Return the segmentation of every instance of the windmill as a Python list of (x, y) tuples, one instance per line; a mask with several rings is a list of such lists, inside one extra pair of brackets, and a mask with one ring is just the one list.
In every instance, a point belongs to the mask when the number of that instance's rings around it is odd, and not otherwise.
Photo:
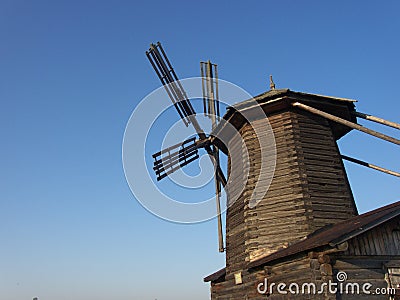
[[(197, 136), (171, 146), (152, 155), (154, 161), (154, 165), (153, 169), (156, 175), (158, 181), (199, 158), (198, 150), (202, 148), (206, 151), (211, 160), (214, 165), (214, 175), (217, 213), (218, 229), (219, 252), (224, 252), (220, 198), (222, 187), (226, 187), (226, 179), (220, 167), (219, 150), (212, 135), (207, 135), (201, 127), (196, 117), (196, 113), (165, 52), (160, 42), (156, 44), (151, 44), (149, 50), (145, 53), (179, 115), (185, 125), (193, 127)], [(220, 114), (218, 88), (218, 76), (217, 65), (209, 61), (205, 62), (200, 62), (200, 66), (202, 81), (203, 103), (204, 114), (211, 119), (212, 131), (216, 128), (220, 118)]]

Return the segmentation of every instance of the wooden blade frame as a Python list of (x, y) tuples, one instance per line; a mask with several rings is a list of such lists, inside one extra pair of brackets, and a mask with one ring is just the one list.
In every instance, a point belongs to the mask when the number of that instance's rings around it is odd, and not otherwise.
[(153, 155), (154, 161), (154, 165), (153, 169), (155, 172), (158, 181), (164, 178), (177, 170), (182, 167), (199, 158), (198, 151), (198, 146), (194, 137), (185, 141), (174, 145), (154, 154)]
[[(200, 126), (196, 118), (194, 110), (183, 87), (180, 82), (160, 43), (152, 44), (146, 54), (152, 66), (164, 87), (169, 97), (185, 125), (192, 125), (200, 139), (198, 142), (193, 138), (172, 146), (153, 155), (154, 161), (154, 170), (157, 176), (158, 181), (200, 157), (197, 149), (201, 147), (205, 149), (215, 165), (215, 180), (216, 188), (219, 246), (220, 252), (224, 252), (220, 203), (221, 184), (224, 188), (227, 183), (226, 179), (219, 165), (219, 149), (214, 145), (210, 145), (209, 139)], [(204, 82), (202, 83), (203, 87), (203, 96), (207, 98), (208, 108), (208, 113), (212, 121), (213, 130), (216, 126), (217, 122), (216, 116), (219, 122), (218, 79), (217, 66), (208, 61), (207, 65), (205, 65), (204, 71), (208, 79), (207, 87), (208, 95), (204, 95)], [(213, 74), (213, 67), (214, 68), (215, 80)]]
[[(200, 68), (202, 80), (203, 106), (204, 114), (210, 118), (212, 123), (212, 130), (215, 129), (220, 119), (218, 84), (218, 74), (217, 65), (209, 61), (205, 62), (200, 62)], [(222, 172), (220, 167), (219, 158), (219, 148), (214, 144), (211, 149), (207, 151), (209, 155), (213, 157), (215, 169), (215, 174), (214, 178), (215, 182), (216, 204), (218, 227), (218, 236), (219, 252), (224, 252), (225, 248), (224, 247), (223, 233), (220, 198), (221, 194), (221, 180), (220, 176)], [(222, 183), (225, 187), (226, 182)]]
[(213, 153), (215, 164), (215, 173), (214, 180), (215, 178), (216, 199), (217, 218), (218, 224), (218, 236), (219, 252), (224, 252), (225, 248), (224, 245), (223, 232), (222, 223), (221, 206), (220, 202), (221, 192), (221, 182), (218, 175), (218, 169), (220, 169), (219, 158), (219, 149), (214, 144), (213, 149)]
[(200, 67), (202, 82), (203, 104), (204, 114), (212, 119), (213, 130), (217, 124), (220, 119), (219, 96), (218, 83), (218, 72), (217, 65), (208, 61), (206, 62), (200, 62)]
[(153, 68), (158, 76), (164, 87), (167, 93), (178, 113), (181, 118), (187, 127), (191, 122), (190, 115), (194, 115), (195, 112), (187, 96), (185, 91), (178, 78), (159, 41), (157, 44), (151, 44), (149, 49), (146, 54)]

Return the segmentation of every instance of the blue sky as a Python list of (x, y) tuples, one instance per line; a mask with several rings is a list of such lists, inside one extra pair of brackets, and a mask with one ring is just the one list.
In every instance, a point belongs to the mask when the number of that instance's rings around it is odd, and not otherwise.
[[(77, 300), (128, 299), (208, 299), (209, 287), (201, 281), (204, 276), (224, 266), (224, 255), (217, 253), (216, 220), (190, 225), (181, 225), (164, 221), (147, 212), (134, 198), (125, 180), (121, 159), (122, 141), (125, 127), (131, 113), (142, 98), (158, 87), (159, 83), (144, 54), (151, 42), (162, 42), (180, 78), (199, 76), (199, 60), (210, 59), (218, 64), (220, 78), (233, 82), (254, 95), (268, 90), (268, 76), (272, 73), (278, 88), (357, 99), (357, 109), (399, 122), (400, 107), (397, 90), (400, 79), (399, 40), (400, 22), (398, 1), (294, 1), (157, 1), (16, 1), (2, 0), (0, 4), (0, 132), (1, 136), (0, 261), (0, 299), (73, 299)], [(346, 163), (348, 174), (360, 213), (398, 200), (400, 188), (397, 178)], [(342, 153), (399, 171), (400, 163), (397, 146), (354, 131), (339, 142)], [(398, 132), (368, 123), (359, 122), (398, 137)]]

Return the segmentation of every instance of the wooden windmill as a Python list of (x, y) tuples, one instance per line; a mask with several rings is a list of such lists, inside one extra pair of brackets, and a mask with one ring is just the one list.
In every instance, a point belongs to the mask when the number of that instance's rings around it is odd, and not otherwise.
[[(232, 203), (228, 192), (228, 207), (226, 217), (226, 267), (206, 277), (205, 281), (211, 281), (211, 299), (263, 299), (256, 289), (263, 277), (271, 280), (302, 283), (307, 282), (314, 276), (315, 284), (320, 284), (319, 276), (325, 279), (332, 275), (332, 269), (338, 266), (325, 264), (321, 272), (316, 275), (310, 265), (310, 258), (313, 254), (305, 251), (315, 248), (320, 251), (313, 243), (320, 240), (324, 236), (323, 231), (331, 228), (335, 235), (348, 239), (353, 236), (344, 234), (343, 224), (352, 225), (357, 233), (368, 228), (363, 225), (358, 228), (359, 219), (368, 218), (359, 216), (344, 166), (343, 159), (392, 175), (400, 177), (400, 173), (370, 164), (341, 154), (336, 142), (353, 129), (358, 130), (398, 145), (400, 140), (372, 130), (357, 124), (357, 118), (362, 118), (400, 129), (399, 124), (355, 111), (355, 100), (297, 92), (286, 89), (272, 89), (248, 101), (242, 102), (230, 107), (224, 116), (225, 124), (232, 124), (239, 133), (240, 137), (232, 137), (228, 142), (227, 149), (234, 149), (239, 152), (248, 151), (249, 155), (248, 161), (242, 161), (240, 156), (227, 160), (231, 165), (235, 163), (235, 168), (229, 168), (228, 181), (231, 190), (245, 182), (245, 187), (239, 198)], [(260, 167), (261, 151), (255, 132), (267, 117), (274, 133), (276, 144), (276, 165), (273, 178), (267, 192), (259, 203), (253, 207), (249, 205), (252, 192), (264, 170)], [(343, 252), (347, 244), (339, 245), (334, 244), (342, 239), (331, 239), (324, 251)], [(254, 113), (254, 120), (251, 124), (241, 116), (254, 109), (254, 99), (262, 109), (262, 114)], [(394, 259), (399, 252), (388, 243), (380, 254)], [(400, 209), (389, 212), (381, 221), (400, 215)], [(225, 126), (219, 126), (216, 135), (224, 137)], [(387, 239), (396, 238), (396, 224)], [(367, 243), (380, 244), (377, 237)], [(375, 221), (369, 221), (368, 226), (376, 226)], [(380, 280), (384, 283), (385, 276), (381, 275)], [(279, 295), (275, 299), (288, 299)], [(314, 240), (311, 238), (319, 233), (319, 237)], [(366, 261), (371, 261), (372, 257), (366, 257)], [(370, 251), (368, 255), (377, 255)], [(317, 297), (308, 299), (321, 299)]]
[[(283, 240), (287, 243), (326, 225), (349, 218), (357, 212), (342, 161), (344, 159), (399, 177), (399, 173), (340, 154), (335, 141), (340, 138), (352, 129), (356, 129), (396, 144), (400, 142), (396, 139), (366, 128), (356, 123), (357, 117), (399, 128), (399, 124), (354, 111), (354, 100), (295, 92), (285, 89), (277, 90), (271, 78), (271, 90), (248, 101), (241, 102), (229, 108), (224, 117), (226, 122), (217, 128), (220, 118), (217, 66), (209, 61), (200, 63), (202, 81), (203, 103), (204, 114), (210, 118), (212, 125), (212, 134), (207, 135), (201, 127), (196, 117), (196, 113), (161, 44), (151, 44), (146, 54), (151, 64), (184, 124), (193, 127), (197, 136), (171, 146), (154, 154), (154, 170), (158, 181), (199, 158), (199, 149), (204, 149), (215, 166), (215, 182), (219, 248), (220, 253), (225, 250), (223, 237), (220, 200), (221, 188), (228, 184), (221, 168), (219, 156), (221, 152), (228, 156), (229, 183), (235, 191), (235, 185), (245, 185), (245, 189), (236, 203), (229, 203), (230, 197), (228, 192), (228, 204), (226, 233), (228, 246), (232, 249), (227, 255), (238, 256), (247, 254), (248, 260), (283, 246), (280, 231), (266, 231), (254, 233), (258, 240), (263, 242), (257, 246), (246, 237), (251, 237), (252, 227), (246, 228), (246, 219), (255, 224), (268, 217), (287, 215), (287, 227), (299, 218), (308, 220), (309, 224), (301, 226), (288, 234), (292, 237)], [(250, 191), (253, 190), (260, 174), (260, 145), (253, 132), (267, 115), (276, 139), (277, 155), (277, 164), (273, 181), (269, 191), (260, 206), (245, 213)], [(245, 111), (252, 110), (255, 102), (265, 113), (254, 117), (255, 123), (250, 125), (242, 115)], [(233, 161), (228, 149), (239, 151), (250, 149), (248, 161)], [(257, 213), (273, 193), (277, 193), (278, 199), (272, 198), (273, 207), (261, 214)], [(233, 124), (239, 134), (239, 138), (230, 138), (226, 124)], [(223, 144), (216, 136), (226, 136), (228, 145)], [(333, 204), (329, 201), (336, 193), (339, 199)], [(248, 249), (244, 251), (240, 246), (245, 239)], [(240, 173), (248, 174), (247, 178), (241, 178)], [(242, 171), (247, 168), (248, 173)], [(235, 158), (241, 159), (240, 155)]]
[[(395, 278), (394, 274), (400, 274), (399, 256), (400, 236), (400, 202), (379, 209), (362, 215), (358, 213), (344, 166), (343, 159), (395, 176), (400, 177), (399, 173), (341, 154), (336, 142), (353, 129), (358, 130), (398, 145), (400, 140), (357, 124), (358, 117), (400, 129), (399, 124), (356, 111), (354, 100), (292, 91), (288, 89), (276, 89), (271, 77), (270, 90), (253, 98), (230, 107), (220, 121), (218, 94), (218, 77), (216, 65), (208, 61), (201, 63), (204, 114), (211, 118), (212, 132), (208, 136), (198, 123), (194, 109), (184, 90), (161, 45), (157, 43), (151, 45), (146, 54), (184, 124), (193, 127), (198, 137), (186, 140), (154, 154), (154, 170), (159, 181), (182, 167), (199, 158), (199, 149), (204, 149), (214, 164), (218, 222), (219, 251), (226, 251), (226, 267), (208, 276), (204, 280), (211, 283), (211, 299), (265, 299), (257, 291), (260, 281), (267, 277), (272, 283), (281, 281), (320, 284), (333, 280), (333, 274), (341, 268), (356, 264), (364, 267), (359, 282), (380, 276), (376, 281), (383, 285), (387, 284), (387, 278)], [(249, 206), (252, 194), (263, 170), (260, 163), (262, 154), (273, 157), (272, 152), (276, 153), (276, 163), (272, 180), (267, 192), (256, 206)], [(256, 134), (267, 117), (275, 138), (276, 149), (262, 148)], [(220, 202), (221, 187), (228, 187), (226, 222), (226, 247), (223, 239)], [(228, 156), (228, 180), (221, 170), (219, 158), (220, 152)], [(325, 293), (321, 297), (310, 297), (306, 299), (337, 299)], [(251, 123), (245, 118), (245, 114), (252, 115)], [(239, 135), (233, 135), (229, 126), (233, 127)], [(272, 299), (287, 299), (283, 297), (272, 295)], [(241, 192), (238, 198), (232, 192), (237, 190)], [(249, 154), (245, 160), (241, 154), (245, 152)], [(224, 137), (224, 143), (216, 137)], [(357, 245), (366, 245), (363, 250)], [(238, 187), (244, 185), (244, 189)]]
[[(223, 253), (224, 249), (221, 214), (220, 198), (221, 192), (221, 186), (225, 187), (226, 183), (226, 179), (220, 167), (219, 148), (214, 141), (216, 140), (210, 135), (207, 135), (201, 127), (196, 117), (196, 113), (187, 95), (163, 49), (161, 43), (151, 44), (149, 49), (146, 54), (152, 66), (164, 87), (169, 97), (183, 122), (187, 126), (192, 125), (198, 138), (192, 138), (171, 146), (158, 152), (153, 154), (154, 162), (154, 170), (158, 180), (160, 180), (184, 166), (194, 161), (199, 158), (198, 149), (202, 148), (205, 150), (213, 163), (215, 168), (215, 179), (216, 201), (218, 224), (218, 229), (219, 251)], [(203, 102), (204, 114), (210, 118), (213, 131), (217, 126), (220, 117), (220, 111), (218, 97), (218, 75), (217, 66), (209, 61), (200, 63), (200, 67), (202, 80)]]

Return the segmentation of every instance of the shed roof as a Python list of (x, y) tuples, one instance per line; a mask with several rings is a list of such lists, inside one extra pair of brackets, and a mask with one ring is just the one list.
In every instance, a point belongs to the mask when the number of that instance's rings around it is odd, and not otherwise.
[[(284, 249), (279, 250), (269, 255), (260, 258), (250, 263), (247, 267), (252, 268), (260, 266), (282, 258), (327, 245), (334, 246), (340, 244), (357, 236), (367, 231), (400, 215), (400, 201), (394, 203), (354, 217), (342, 222), (324, 227), (309, 235), (303, 240), (296, 242)], [(214, 281), (225, 275), (225, 268), (224, 268), (204, 278), (204, 281)]]

